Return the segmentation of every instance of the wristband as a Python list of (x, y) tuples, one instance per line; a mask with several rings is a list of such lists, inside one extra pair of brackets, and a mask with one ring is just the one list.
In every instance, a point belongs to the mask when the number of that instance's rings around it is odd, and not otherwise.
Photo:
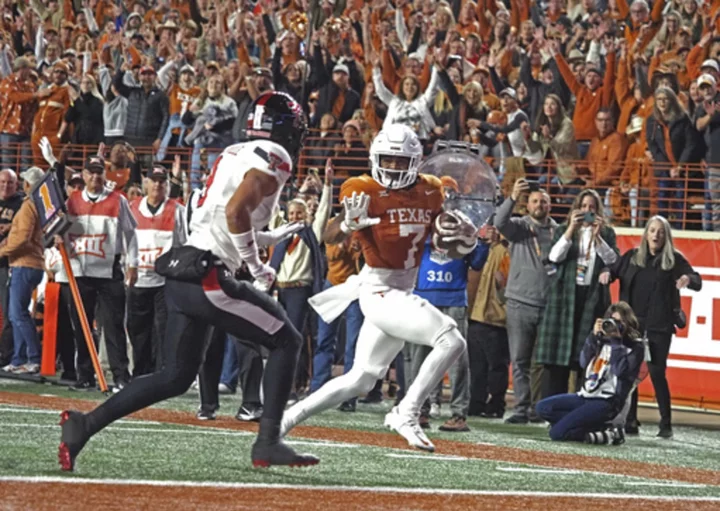
[(229, 233), (229, 235), (242, 260), (247, 264), (248, 268), (252, 274), (259, 270), (262, 266), (258, 250), (258, 246), (256, 242), (254, 230), (251, 230), (244, 233), (237, 234), (233, 233)]

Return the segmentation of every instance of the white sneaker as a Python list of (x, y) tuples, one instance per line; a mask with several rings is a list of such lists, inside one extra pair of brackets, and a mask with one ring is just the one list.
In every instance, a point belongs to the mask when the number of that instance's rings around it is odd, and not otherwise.
[(429, 414), (431, 418), (437, 419), (440, 418), (441, 412), (441, 408), (440, 404), (434, 403), (432, 403), (430, 409)]
[(40, 369), (40, 368), (39, 364), (28, 363), (24, 365), (19, 367), (15, 372), (18, 374), (35, 374), (39, 373)]
[(416, 418), (408, 417), (400, 414), (396, 406), (385, 416), (384, 424), (395, 431), (407, 440), (410, 446), (430, 452), (434, 452), (435, 447), (425, 434), (419, 425)]
[(16, 373), (19, 369), (23, 367), (24, 366), (15, 366), (11, 364), (8, 364), (0, 369), (1, 370), (5, 372), (12, 373)]
[(235, 391), (228, 386), (227, 384), (223, 383), (219, 383), (218, 386), (218, 393), (222, 395), (228, 395), (235, 394)]

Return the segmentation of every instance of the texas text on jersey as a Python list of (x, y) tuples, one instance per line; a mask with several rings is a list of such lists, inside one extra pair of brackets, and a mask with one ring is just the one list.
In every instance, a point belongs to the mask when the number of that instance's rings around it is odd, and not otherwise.
[(365, 193), (370, 196), (368, 216), (381, 219), (379, 224), (358, 231), (354, 234), (360, 243), (366, 263), (370, 268), (394, 270), (410, 270), (418, 267), (422, 254), (424, 245), (436, 216), (441, 212), (444, 199), (442, 184), (435, 176), (420, 174), (413, 186), (395, 190), (386, 188), (367, 175), (348, 179), (341, 187), (340, 200), (353, 194)]
[(226, 206), (247, 173), (252, 169), (266, 173), (275, 177), (278, 183), (277, 192), (264, 198), (260, 204), (252, 213), (251, 219), (253, 228), (257, 231), (266, 227), (278, 205), (279, 198), (285, 183), (291, 175), (292, 161), (287, 151), (277, 143), (267, 140), (256, 140), (230, 146), (218, 157), (209, 176), (191, 221), (191, 233), (188, 244), (204, 250), (209, 250), (218, 257), (234, 272), (241, 264), (241, 259), (230, 237), (226, 217)]

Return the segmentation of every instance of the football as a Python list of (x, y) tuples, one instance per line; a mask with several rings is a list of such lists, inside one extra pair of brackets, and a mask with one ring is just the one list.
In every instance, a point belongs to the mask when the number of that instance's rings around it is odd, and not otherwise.
[(462, 259), (474, 250), (477, 241), (470, 243), (460, 240), (449, 241), (438, 232), (438, 226), (451, 230), (458, 227), (461, 222), (456, 216), (449, 212), (442, 212), (436, 219), (435, 223), (433, 224), (432, 241), (433, 246), (442, 251), (446, 252), (448, 257), (455, 259)]

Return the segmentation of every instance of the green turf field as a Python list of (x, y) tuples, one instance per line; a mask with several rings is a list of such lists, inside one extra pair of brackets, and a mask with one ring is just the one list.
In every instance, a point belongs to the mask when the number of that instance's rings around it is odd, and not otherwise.
[[(587, 455), (585, 466), (574, 469), (562, 469), (436, 453), (362, 445), (362, 434), (357, 443), (345, 443), (291, 436), (289, 440), (299, 449), (318, 455), (322, 461), (317, 467), (303, 470), (276, 469), (256, 470), (250, 466), (249, 453), (254, 433), (220, 428), (208, 428), (200, 421), (194, 426), (135, 420), (120, 421), (93, 438), (79, 457), (74, 477), (113, 479), (263, 483), (298, 485), (383, 487), (588, 493), (699, 497), (720, 497), (720, 486), (603, 473), (618, 460), (720, 471), (720, 432), (683, 427), (676, 427), (674, 441), (654, 439), (655, 427), (650, 427), (638, 438), (631, 438), (625, 446), (616, 447), (553, 443), (548, 440), (545, 425), (511, 426), (484, 419), (470, 419), (471, 433), (443, 433), (436, 430), (445, 418), (433, 421), (430, 438), (563, 454)], [(57, 408), (31, 408), (16, 404), (0, 404), (0, 487), (2, 477), (62, 476), (55, 459), (59, 433)], [(379, 405), (359, 406), (356, 414), (330, 410), (310, 420), (306, 424), (348, 430), (387, 432), (381, 423), (391, 401)], [(27, 393), (78, 399), (102, 400), (100, 393), (74, 393), (60, 387), (12, 382), (0, 379), (0, 392)], [(159, 407), (194, 412), (197, 405), (197, 394), (192, 392), (165, 403)], [(231, 416), (241, 401), (238, 396), (223, 396), (220, 415)], [(230, 424), (235, 420), (224, 418)]]

